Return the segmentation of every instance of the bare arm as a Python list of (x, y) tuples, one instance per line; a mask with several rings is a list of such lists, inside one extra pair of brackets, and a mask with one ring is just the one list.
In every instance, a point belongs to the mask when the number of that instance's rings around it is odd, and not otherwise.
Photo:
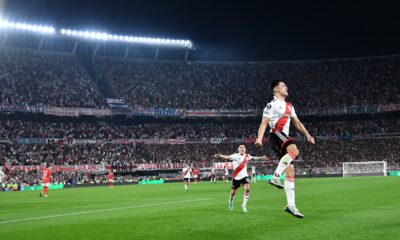
[(301, 122), (298, 117), (293, 117), (292, 119), (293, 123), (297, 130), (303, 134), (306, 138), (309, 143), (314, 144), (315, 144), (315, 141), (313, 137), (309, 134), (307, 130)]
[(264, 136), (266, 129), (269, 123), (270, 119), (269, 117), (263, 117), (261, 123), (259, 127), (258, 134), (258, 136), (256, 140), (255, 145), (257, 147), (261, 147), (262, 145), (262, 140)]
[(230, 157), (228, 155), (216, 154), (215, 153), (214, 157), (219, 157), (225, 160), (230, 160)]
[(270, 159), (265, 155), (261, 157), (253, 156), (252, 157), (253, 160), (256, 160), (265, 161)]

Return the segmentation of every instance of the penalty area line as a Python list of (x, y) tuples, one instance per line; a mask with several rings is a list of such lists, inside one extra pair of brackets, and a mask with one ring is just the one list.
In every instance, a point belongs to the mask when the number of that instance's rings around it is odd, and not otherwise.
[(180, 201), (168, 202), (160, 203), (146, 204), (130, 206), (121, 207), (105, 209), (92, 210), (88, 211), (77, 212), (61, 214), (52, 215), (37, 217), (28, 218), (11, 220), (4, 221), (0, 221), (0, 224), (4, 224), (11, 223), (26, 221), (45, 219), (52, 218), (68, 216), (72, 216), (77, 215), (94, 213), (103, 212), (114, 211), (133, 208), (138, 208), (156, 206), (172, 204), (185, 203), (204, 201), (211, 200), (214, 198), (204, 198), (202, 199), (184, 200)]

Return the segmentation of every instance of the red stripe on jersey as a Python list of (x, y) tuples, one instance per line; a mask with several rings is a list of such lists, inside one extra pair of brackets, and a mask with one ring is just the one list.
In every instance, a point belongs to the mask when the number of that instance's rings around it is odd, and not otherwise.
[(286, 102), (286, 105), (285, 112), (281, 118), (279, 119), (275, 125), (275, 128), (271, 131), (274, 132), (279, 132), (283, 131), (284, 127), (286, 124), (289, 118), (287, 115), (291, 116), (290, 115), (292, 111), (291, 104), (292, 103)]
[(235, 178), (240, 172), (247, 164), (249, 160), (248, 154), (246, 154), (244, 160), (239, 165), (233, 172), (233, 177)]
[(183, 175), (186, 176), (187, 173), (189, 172), (190, 168), (187, 168), (187, 169)]

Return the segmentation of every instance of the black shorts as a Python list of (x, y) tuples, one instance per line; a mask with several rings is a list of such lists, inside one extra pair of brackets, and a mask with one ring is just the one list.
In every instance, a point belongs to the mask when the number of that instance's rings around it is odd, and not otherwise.
[(184, 182), (190, 182), (190, 178), (184, 178)]
[(293, 144), (293, 138), (292, 138), (288, 136), (283, 132), (274, 132), (270, 133), (269, 141), (272, 148), (277, 155), (281, 158), (288, 153), (286, 148), (291, 144)]
[(245, 184), (249, 184), (250, 182), (248, 177), (245, 177), (239, 180), (237, 180), (233, 179), (232, 182), (232, 189), (237, 189), (241, 186)]

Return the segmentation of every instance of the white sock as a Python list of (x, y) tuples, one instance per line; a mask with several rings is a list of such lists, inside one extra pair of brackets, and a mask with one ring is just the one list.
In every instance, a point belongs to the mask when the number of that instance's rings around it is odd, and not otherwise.
[(295, 190), (294, 181), (294, 177), (286, 177), (284, 183), (284, 187), (287, 199), (287, 202), (288, 206), (295, 206)]
[(288, 153), (281, 158), (277, 168), (274, 174), (275, 177), (279, 177), (289, 165), (293, 160), (296, 157), (293, 154), (289, 153)]
[(249, 197), (248, 195), (244, 195), (243, 200), (243, 206), (246, 206), (248, 201)]
[(186, 185), (184, 185), (186, 191), (188, 188), (188, 186)]

